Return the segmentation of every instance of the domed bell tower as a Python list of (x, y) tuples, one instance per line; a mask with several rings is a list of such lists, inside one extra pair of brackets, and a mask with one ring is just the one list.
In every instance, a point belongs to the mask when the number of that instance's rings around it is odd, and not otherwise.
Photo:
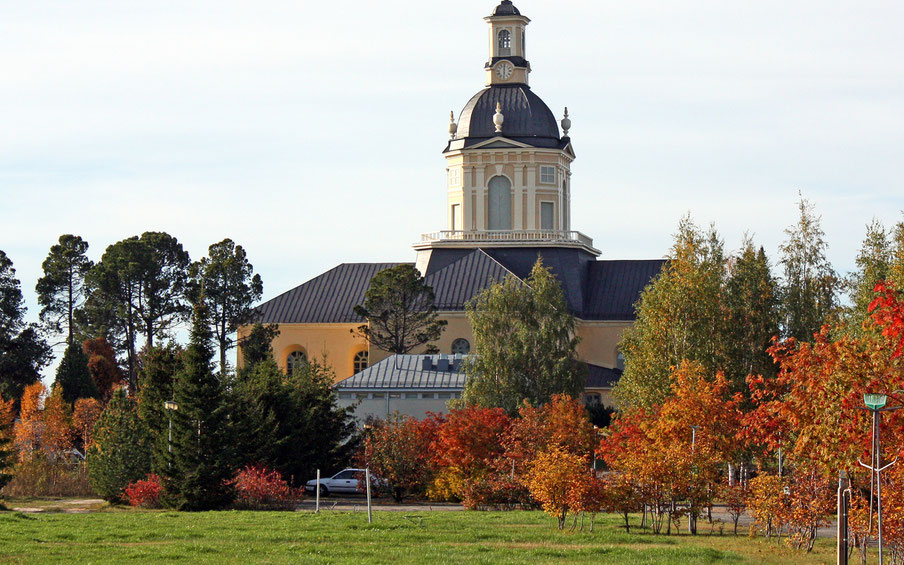
[(471, 98), (456, 120), (453, 111), (448, 128), (450, 139), (444, 151), (447, 168), (447, 222), (444, 231), (426, 234), (413, 246), (419, 251), (418, 266), (428, 263), (431, 250), (439, 248), (576, 247), (596, 257), (601, 253), (592, 246), (593, 240), (571, 229), (571, 164), (575, 158), (569, 134), (571, 122), (566, 108), (560, 124), (547, 105), (529, 88), (528, 77), (531, 69), (526, 57), (526, 27), (530, 21), (508, 0), (503, 0), (486, 19), (489, 29), (489, 58), (485, 65), (486, 87)]
[(528, 84), (528, 75), (530, 71), (530, 65), (526, 58), (526, 27), (530, 21), (527, 17), (521, 15), (518, 9), (508, 0), (504, 0), (494, 11), (492, 15), (484, 18), (489, 25), (489, 59), (485, 66), (487, 86), (499, 84)]

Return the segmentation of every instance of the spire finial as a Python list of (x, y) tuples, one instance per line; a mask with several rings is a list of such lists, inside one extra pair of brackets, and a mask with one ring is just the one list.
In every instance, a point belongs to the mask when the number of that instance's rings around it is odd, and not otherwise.
[(502, 111), (501, 102), (497, 102), (495, 115), (493, 117), (493, 122), (495, 126), (495, 133), (501, 133), (504, 121), (504, 117)]
[(566, 106), (564, 112), (564, 116), (561, 121), (561, 125), (563, 132), (563, 137), (567, 137), (572, 124), (569, 118), (568, 108)]
[(450, 138), (454, 139), (457, 132), (458, 125), (456, 124), (454, 115), (454, 111), (450, 111), (450, 123), (448, 127), (448, 131), (450, 135)]

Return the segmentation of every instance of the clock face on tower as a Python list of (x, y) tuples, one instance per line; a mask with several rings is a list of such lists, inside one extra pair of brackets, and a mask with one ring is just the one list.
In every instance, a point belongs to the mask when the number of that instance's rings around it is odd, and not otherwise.
[(508, 80), (512, 76), (513, 72), (513, 66), (509, 63), (503, 61), (496, 66), (495, 72), (498, 77), (503, 80)]

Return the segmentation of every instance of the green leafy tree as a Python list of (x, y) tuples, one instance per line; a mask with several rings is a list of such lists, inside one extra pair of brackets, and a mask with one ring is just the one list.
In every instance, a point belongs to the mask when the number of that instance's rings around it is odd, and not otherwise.
[(77, 343), (73, 343), (66, 348), (64, 355), (57, 369), (54, 387), (62, 387), (64, 401), (70, 405), (80, 398), (100, 398), (101, 396), (92, 377), (88, 364), (88, 358), (85, 354), (81, 345)]
[(261, 299), (263, 288), (261, 277), (253, 272), (253, 267), (248, 260), (244, 249), (228, 238), (209, 247), (208, 256), (193, 265), (193, 275), (205, 293), (210, 310), (214, 333), (219, 349), (221, 374), (227, 374), (227, 351), (236, 345), (232, 336), (240, 325), (248, 321), (254, 303)]
[(328, 470), (340, 468), (348, 462), (357, 445), (352, 409), (339, 408), (334, 388), (335, 374), (324, 360), (312, 360), (298, 368), (292, 375), (286, 375), (271, 356), (239, 371), (232, 393), (233, 412), (238, 423), (236, 438), (242, 463), (263, 463), (277, 470), (297, 486), (314, 476), (316, 469)]
[(214, 374), (212, 359), (213, 355), (211, 325), (205, 299), (202, 293), (194, 307), (190, 342), (182, 357), (182, 368), (176, 375), (173, 385), (173, 397), (178, 406), (173, 412), (172, 452), (169, 456), (164, 474), (164, 483), (170, 503), (180, 509), (194, 511), (222, 508), (233, 500), (233, 489), (225, 483), (232, 477), (235, 467), (233, 428), (230, 424), (225, 385)]
[(776, 375), (776, 367), (767, 350), (771, 343), (772, 338), (779, 335), (780, 307), (778, 283), (771, 273), (770, 264), (763, 248), (756, 249), (750, 238), (745, 238), (741, 251), (733, 258), (724, 291), (725, 301), (728, 311), (727, 359), (724, 368), (732, 390), (749, 396), (746, 380), (747, 375), (761, 375), (768, 378)]
[(876, 284), (882, 281), (890, 281), (898, 293), (904, 288), (904, 222), (900, 222), (893, 228), (888, 230), (875, 218), (866, 228), (866, 233), (856, 259), (857, 270), (846, 277), (844, 284), (851, 303), (845, 308), (844, 331), (852, 336), (859, 337), (864, 333), (863, 323), (869, 317), (868, 306), (876, 296), (874, 291)]
[(26, 312), (19, 281), (16, 277), (12, 262), (3, 251), (0, 251), (0, 395), (18, 401), (26, 386), (40, 379), (40, 370), (50, 361), (50, 351), (39, 330), (35, 324), (25, 324), (24, 317)]
[(122, 500), (123, 490), (127, 485), (137, 480), (145, 478), (151, 469), (150, 437), (146, 428), (139, 416), (136, 402), (121, 389), (115, 392), (100, 417), (94, 429), (92, 446), (88, 449), (86, 460), (88, 465), (90, 483), (93, 490), (105, 500), (117, 502)]
[(75, 342), (75, 313), (83, 305), (88, 293), (85, 277), (93, 265), (86, 255), (88, 244), (81, 237), (69, 234), (61, 235), (57, 244), (52, 246), (42, 266), (44, 274), (38, 281), (36, 287), (38, 301), (41, 306), (40, 319), (51, 331), (57, 334), (65, 333), (67, 337), (66, 344), (71, 347)]
[(173, 384), (175, 376), (182, 368), (182, 348), (171, 342), (165, 345), (150, 348), (143, 353), (139, 378), (140, 386), (138, 396), (139, 413), (149, 432), (152, 440), (152, 470), (159, 475), (164, 472), (164, 467), (168, 464), (167, 455), (169, 444), (168, 432), (171, 415), (165, 408), (165, 402), (173, 400)]
[(688, 216), (681, 220), (667, 261), (662, 270), (644, 290), (637, 305), (637, 319), (633, 327), (625, 332), (620, 348), (626, 358), (626, 368), (614, 392), (621, 409), (659, 405), (670, 393), (670, 370), (684, 360), (699, 361), (711, 375), (725, 364), (728, 351), (728, 317), (725, 307), (724, 286), (726, 273), (723, 243), (713, 227), (704, 234)]
[(818, 332), (823, 324), (831, 323), (837, 315), (839, 280), (826, 256), (828, 245), (820, 224), (820, 218), (815, 215), (812, 205), (802, 197), (798, 204), (800, 215), (798, 221), (786, 230), (787, 240), (780, 246), (781, 260), (784, 270), (784, 278), (782, 282), (782, 327), (784, 336), (807, 342), (812, 341), (814, 333)]
[(239, 344), (242, 356), (244, 366), (249, 368), (265, 360), (273, 358), (272, 342), (280, 334), (278, 324), (274, 324), (264, 325), (260, 323), (255, 323), (252, 327), (248, 335), (243, 338)]
[[(367, 324), (360, 326), (357, 330), (369, 343), (381, 350), (397, 354), (406, 354), (418, 347), (438, 339), (446, 325), (446, 321), (438, 319), (433, 291), (413, 265), (403, 264), (377, 273), (370, 282), (363, 305), (356, 305), (354, 312), (366, 320)], [(427, 346), (427, 353), (437, 351), (435, 346)]]
[(467, 306), (467, 313), (474, 336), (476, 353), (465, 365), (468, 378), (462, 400), (465, 405), (503, 408), (514, 415), (524, 400), (534, 405), (545, 404), (556, 394), (579, 395), (583, 389), (586, 368), (575, 359), (579, 339), (575, 334), (575, 319), (568, 309), (562, 289), (555, 277), (539, 258), (524, 282), (510, 276), (501, 283), (495, 283), (473, 298)]

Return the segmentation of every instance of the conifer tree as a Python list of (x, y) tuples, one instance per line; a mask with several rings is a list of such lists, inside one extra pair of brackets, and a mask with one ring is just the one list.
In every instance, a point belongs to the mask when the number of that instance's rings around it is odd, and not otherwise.
[(79, 343), (74, 343), (66, 347), (64, 355), (58, 367), (54, 387), (62, 387), (64, 400), (71, 406), (78, 398), (100, 398), (100, 394), (93, 379), (88, 366), (88, 359)]
[(183, 355), (182, 366), (173, 383), (173, 396), (178, 408), (173, 413), (172, 451), (169, 455), (165, 472), (165, 487), (171, 504), (181, 509), (194, 511), (222, 508), (229, 504), (233, 497), (232, 489), (224, 483), (232, 476), (234, 469), (233, 440), (231, 432), (225, 386), (214, 374), (212, 335), (206, 300), (202, 293), (198, 298), (193, 310), (190, 342)]
[(173, 384), (176, 374), (182, 369), (182, 348), (174, 343), (170, 343), (163, 346), (156, 346), (143, 353), (140, 375), (140, 387), (138, 397), (139, 413), (152, 438), (152, 471), (159, 475), (163, 473), (167, 462), (169, 420), (171, 416), (165, 408), (165, 402), (173, 400)]
[(38, 300), (42, 307), (40, 314), (41, 321), (54, 333), (65, 333), (67, 346), (71, 346), (75, 341), (75, 313), (83, 304), (89, 292), (84, 280), (93, 264), (86, 256), (88, 245), (81, 237), (69, 234), (60, 235), (58, 244), (52, 246), (42, 266), (45, 275), (37, 281), (36, 289)]
[(779, 308), (778, 283), (772, 275), (768, 259), (762, 246), (757, 250), (749, 237), (745, 237), (740, 253), (733, 259), (725, 289), (725, 298), (729, 316), (728, 357), (724, 368), (733, 392), (738, 392), (749, 395), (746, 379), (747, 375), (761, 375), (768, 378), (776, 375), (776, 369), (774, 363), (766, 351), (773, 337), (779, 335)]
[(93, 442), (87, 453), (87, 460), (90, 483), (93, 490), (104, 499), (110, 501), (120, 501), (124, 487), (137, 480), (145, 478), (150, 471), (150, 438), (146, 428), (138, 415), (138, 408), (134, 399), (127, 396), (124, 390), (120, 389), (115, 392), (100, 417), (94, 429)]
[(255, 323), (249, 333), (239, 344), (242, 356), (243, 364), (245, 368), (251, 368), (258, 363), (268, 359), (273, 359), (272, 342), (280, 334), (278, 324), (272, 324), (264, 325), (260, 323)]

